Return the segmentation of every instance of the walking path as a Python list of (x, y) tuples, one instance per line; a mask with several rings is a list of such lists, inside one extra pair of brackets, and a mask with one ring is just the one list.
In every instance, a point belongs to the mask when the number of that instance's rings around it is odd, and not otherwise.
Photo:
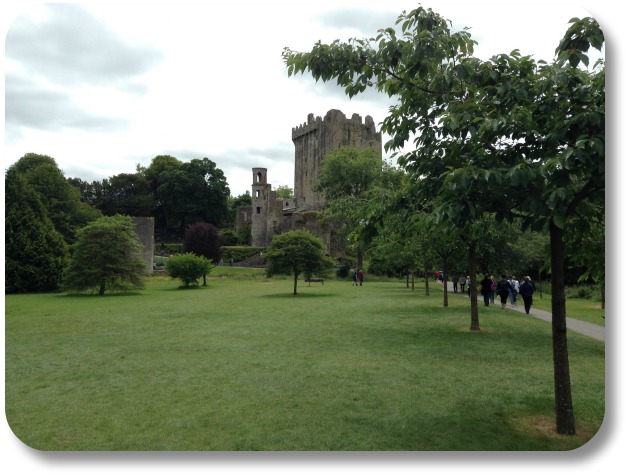
[[(605, 341), (605, 327), (572, 318), (566, 316), (567, 329), (590, 337), (600, 341)], [(544, 310), (536, 309), (533, 304), (529, 315), (551, 323), (552, 319), (551, 313)], [(508, 305), (507, 309), (525, 314), (525, 310), (522, 301), (521, 305), (515, 306)], [(450, 295), (468, 296), (467, 293), (453, 293), (453, 283), (448, 282), (448, 290)], [(483, 304), (478, 301), (478, 305)]]

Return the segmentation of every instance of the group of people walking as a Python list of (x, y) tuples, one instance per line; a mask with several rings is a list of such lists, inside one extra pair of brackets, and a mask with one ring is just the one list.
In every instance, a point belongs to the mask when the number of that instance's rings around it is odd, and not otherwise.
[[(520, 295), (524, 303), (525, 314), (529, 314), (533, 301), (533, 295), (536, 290), (534, 284), (529, 276), (524, 276), (521, 282), (513, 275), (509, 277), (502, 275), (501, 279), (497, 280), (492, 276), (487, 273), (480, 282), (480, 292), (483, 297), (485, 306), (494, 304), (496, 295), (499, 297), (502, 309), (505, 309), (509, 301), (512, 306), (518, 306), (517, 300), (517, 296)], [(465, 287), (468, 287), (467, 292), (470, 296), (470, 277), (454, 273), (452, 279), (453, 287), (453, 291), (458, 293), (459, 284), (461, 292), (465, 293)]]
[(529, 314), (533, 300), (533, 295), (535, 287), (529, 276), (524, 276), (521, 283), (514, 275), (509, 278), (504, 274), (499, 281), (487, 273), (484, 278), (480, 283), (480, 291), (484, 299), (485, 306), (489, 306), (489, 304), (494, 304), (495, 294), (499, 295), (502, 309), (505, 309), (509, 299), (512, 306), (517, 306), (517, 295), (520, 294), (523, 301), (526, 314)]

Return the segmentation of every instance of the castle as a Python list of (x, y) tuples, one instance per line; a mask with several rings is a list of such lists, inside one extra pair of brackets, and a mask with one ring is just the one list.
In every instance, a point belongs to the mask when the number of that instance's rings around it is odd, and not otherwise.
[(360, 115), (354, 113), (349, 120), (340, 110), (329, 110), (324, 118), (309, 113), (307, 122), (292, 129), (292, 140), (295, 146), (294, 195), (291, 199), (279, 199), (268, 181), (267, 168), (253, 168), (252, 199), (252, 207), (238, 207), (236, 219), (236, 232), (246, 226), (251, 226), (251, 246), (267, 247), (275, 234), (299, 228), (304, 228), (323, 240), (327, 250), (338, 249), (339, 244), (333, 242), (333, 231), (330, 226), (317, 220), (317, 211), (321, 210), (324, 204), (324, 197), (316, 193), (314, 189), (323, 159), (331, 151), (342, 147), (365, 148), (375, 148), (381, 160), (382, 146), (381, 133), (376, 131), (375, 125), (371, 116), (366, 116), (364, 124)]

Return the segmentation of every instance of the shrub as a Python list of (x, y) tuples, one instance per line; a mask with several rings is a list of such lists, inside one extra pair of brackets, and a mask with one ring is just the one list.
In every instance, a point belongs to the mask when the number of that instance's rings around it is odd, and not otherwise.
[[(207, 259), (203, 257), (197, 256), (191, 253), (172, 255), (168, 260), (166, 264), (166, 270), (169, 276), (180, 279), (186, 288), (191, 285), (197, 285), (198, 280), (201, 276), (205, 277), (211, 271), (212, 267), (211, 262)], [(205, 279), (203, 284), (206, 284)]]

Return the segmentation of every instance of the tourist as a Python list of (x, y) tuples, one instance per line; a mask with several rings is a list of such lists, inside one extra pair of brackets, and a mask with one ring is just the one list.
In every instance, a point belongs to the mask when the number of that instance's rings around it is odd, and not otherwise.
[(510, 283), (512, 288), (510, 296), (511, 304), (511, 305), (516, 306), (517, 306), (517, 293), (519, 293), (519, 288), (520, 284), (518, 280), (517, 281), (516, 276), (512, 275), (510, 281)]
[(357, 273), (355, 269), (351, 267), (350, 272), (350, 273), (352, 281), (352, 286), (357, 286)]
[(480, 291), (484, 299), (485, 306), (489, 306), (490, 302), (491, 286), (493, 282), (490, 278), (488, 273), (486, 273), (483, 280), (481, 280), (480, 285)]
[(457, 294), (458, 290), (459, 276), (457, 272), (454, 272), (452, 280), (453, 284), (453, 292)]
[(364, 270), (360, 270), (357, 274), (358, 282), (359, 280), (359, 285), (362, 286), (364, 279), (365, 275), (363, 271)]
[(502, 309), (506, 309), (507, 301), (512, 289), (510, 282), (506, 277), (506, 275), (502, 275), (502, 279), (497, 283), (496, 288), (497, 293), (500, 297), (501, 305)]
[(521, 295), (524, 302), (524, 306), (526, 314), (530, 314), (530, 309), (533, 302), (533, 294), (535, 290), (535, 287), (531, 280), (529, 276), (525, 276), (522, 284), (520, 285), (519, 292)]
[(461, 292), (464, 293), (466, 284), (467, 284), (467, 279), (465, 275), (464, 274), (460, 276), (460, 282)]
[(490, 300), (491, 304), (494, 304), (496, 288), (497, 288), (497, 283), (494, 277), (495, 276), (490, 276), (491, 282), (492, 280), (490, 295)]

